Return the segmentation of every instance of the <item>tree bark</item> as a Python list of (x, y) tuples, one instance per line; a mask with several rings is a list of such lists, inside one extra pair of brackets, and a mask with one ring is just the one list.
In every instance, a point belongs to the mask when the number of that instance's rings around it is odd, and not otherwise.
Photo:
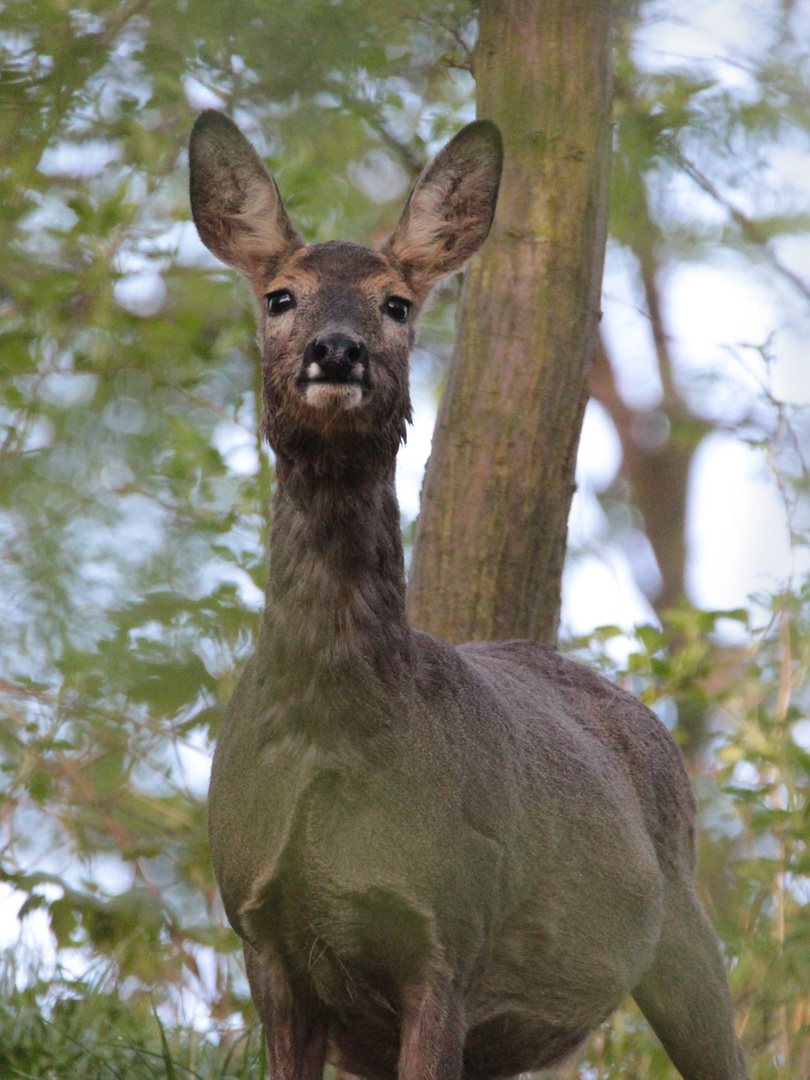
[(424, 485), (409, 585), (409, 614), (413, 624), (451, 642), (522, 637), (551, 640), (556, 636), (569, 509), (574, 489), (576, 455), (599, 316), (607, 214), (607, 187), (611, 148), (611, 0), (482, 0), (474, 66), (479, 116), (498, 122), (505, 140), (505, 164), (498, 209), (490, 238), (469, 271), (461, 304), (456, 344), (440, 409)]

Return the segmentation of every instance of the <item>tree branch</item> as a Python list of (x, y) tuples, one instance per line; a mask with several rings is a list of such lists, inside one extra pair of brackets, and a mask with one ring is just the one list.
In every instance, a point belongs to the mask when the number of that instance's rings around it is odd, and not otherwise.
[(762, 248), (768, 262), (776, 271), (787, 279), (806, 298), (810, 302), (810, 285), (797, 274), (781, 262), (770, 246), (771, 239), (757, 223), (742, 212), (727, 198), (715, 186), (697, 167), (677, 150), (671, 149), (668, 154), (673, 163), (683, 171), (706, 193), (727, 211), (746, 239), (750, 242)]

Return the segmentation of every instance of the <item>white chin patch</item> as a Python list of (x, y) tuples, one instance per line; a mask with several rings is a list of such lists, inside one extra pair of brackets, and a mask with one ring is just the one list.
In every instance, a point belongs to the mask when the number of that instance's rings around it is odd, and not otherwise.
[(305, 399), (307, 404), (317, 409), (348, 410), (358, 407), (362, 400), (362, 388), (356, 384), (317, 383), (308, 385), (305, 392)]

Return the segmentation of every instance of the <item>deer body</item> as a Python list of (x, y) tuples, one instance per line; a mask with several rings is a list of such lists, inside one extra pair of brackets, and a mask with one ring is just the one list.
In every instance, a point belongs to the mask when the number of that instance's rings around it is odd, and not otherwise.
[(415, 314), (434, 280), (463, 264), (487, 236), (500, 176), (500, 141), (494, 126), (482, 121), (463, 130), (419, 180), (397, 229), (381, 253), (337, 242), (306, 248), (289, 223), (272, 180), (233, 123), (210, 111), (198, 120), (191, 143), (192, 205), (200, 235), (213, 251), (247, 276), (256, 296), (263, 354), (265, 432), (276, 454), (277, 477), (265, 613), (257, 647), (233, 696), (215, 754), (208, 802), (212, 859), (229, 920), (243, 939), (250, 989), (266, 1030), (273, 1080), (319, 1080), (326, 1061), (367, 1080), (450, 1080), (507, 1076), (559, 1063), (632, 991), (686, 1080), (740, 1080), (745, 1076), (717, 945), (693, 892), (693, 797), (677, 750), (660, 722), (639, 701), (548, 647), (527, 641), (451, 647), (408, 627), (394, 465), (410, 412), (406, 375)]

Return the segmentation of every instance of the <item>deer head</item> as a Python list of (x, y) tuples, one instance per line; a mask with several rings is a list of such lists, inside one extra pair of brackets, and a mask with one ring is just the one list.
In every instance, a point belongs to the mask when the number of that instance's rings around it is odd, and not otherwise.
[(192, 215), (202, 240), (213, 253), (247, 278), (255, 297), (263, 362), (265, 433), (277, 454), (294, 458), (308, 447), (345, 447), (351, 454), (364, 441), (392, 447), (395, 453), (410, 418), (408, 356), (413, 343), (415, 320), (428, 293), (437, 280), (461, 268), (486, 239), (494, 214), (502, 163), (502, 143), (497, 127), (487, 120), (470, 123), (445, 147), (416, 183), (396, 228), (379, 252), (343, 241), (306, 246), (288, 218), (277, 187), (251, 145), (228, 117), (209, 109), (195, 121), (190, 147)]

